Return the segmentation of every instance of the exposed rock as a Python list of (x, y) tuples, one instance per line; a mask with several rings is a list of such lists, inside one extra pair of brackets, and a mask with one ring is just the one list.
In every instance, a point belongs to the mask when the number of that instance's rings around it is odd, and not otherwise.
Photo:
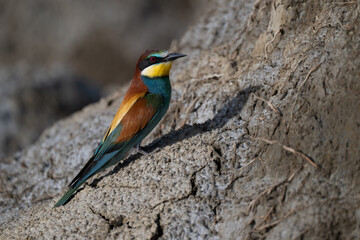
[(107, 98), (56, 124), (45, 132), (37, 143), (1, 164), (1, 210), (4, 223), (0, 228), (1, 238), (50, 238), (63, 237), (99, 239), (257, 239), (261, 238), (274, 239), (339, 239), (355, 238), (360, 235), (359, 196), (360, 88), (359, 84), (360, 68), (360, 6), (355, 2), (342, 3), (333, 1), (293, 1), (289, 0), (241, 1), (220, 0), (209, 5), (209, 11), (171, 48), (189, 55), (174, 65), (172, 75), (174, 89), (172, 106), (164, 120), (148, 139), (147, 151), (151, 151), (149, 156), (133, 155), (112, 169), (96, 176), (65, 206), (52, 209), (66, 185), (87, 160), (100, 140), (121, 100), (122, 93)]

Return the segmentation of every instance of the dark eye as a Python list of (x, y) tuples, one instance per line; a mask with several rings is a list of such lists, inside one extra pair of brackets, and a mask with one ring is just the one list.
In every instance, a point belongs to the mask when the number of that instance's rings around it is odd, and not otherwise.
[(150, 57), (150, 61), (153, 62), (155, 61), (155, 57)]

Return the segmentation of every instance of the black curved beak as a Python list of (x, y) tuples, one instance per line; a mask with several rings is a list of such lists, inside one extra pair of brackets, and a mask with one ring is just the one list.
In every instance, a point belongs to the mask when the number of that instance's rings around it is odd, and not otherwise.
[(167, 55), (164, 59), (164, 61), (172, 61), (179, 58), (187, 56), (185, 54), (179, 53), (171, 53)]

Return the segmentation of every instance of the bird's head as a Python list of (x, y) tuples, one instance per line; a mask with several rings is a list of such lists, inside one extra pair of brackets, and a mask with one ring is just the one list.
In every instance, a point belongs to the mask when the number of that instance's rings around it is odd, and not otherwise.
[(138, 61), (137, 65), (137, 69), (140, 71), (141, 75), (150, 78), (168, 77), (172, 65), (172, 61), (179, 58), (183, 57), (187, 56), (186, 55), (179, 53), (169, 53), (168, 51), (152, 50), (146, 50), (141, 56)]

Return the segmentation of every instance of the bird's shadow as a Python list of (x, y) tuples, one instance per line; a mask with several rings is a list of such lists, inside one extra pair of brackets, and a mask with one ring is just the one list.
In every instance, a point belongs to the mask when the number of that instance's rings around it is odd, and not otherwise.
[[(210, 119), (203, 123), (199, 124), (189, 125), (185, 125), (179, 129), (166, 134), (144, 147), (142, 147), (144, 151), (149, 153), (153, 151), (158, 148), (160, 149), (173, 144), (197, 135), (203, 133), (211, 131), (215, 129), (221, 128), (232, 118), (236, 116), (240, 113), (247, 101), (251, 93), (255, 92), (261, 87), (249, 87), (239, 92), (234, 98), (233, 98), (226, 103), (223, 108), (220, 109), (214, 117), (213, 119)], [(124, 160), (118, 163), (113, 170), (102, 176), (93, 180), (89, 185), (95, 188), (99, 182), (104, 178), (111, 175), (116, 174), (121, 169), (127, 166), (132, 162), (138, 159), (142, 156), (140, 153), (131, 155)]]

